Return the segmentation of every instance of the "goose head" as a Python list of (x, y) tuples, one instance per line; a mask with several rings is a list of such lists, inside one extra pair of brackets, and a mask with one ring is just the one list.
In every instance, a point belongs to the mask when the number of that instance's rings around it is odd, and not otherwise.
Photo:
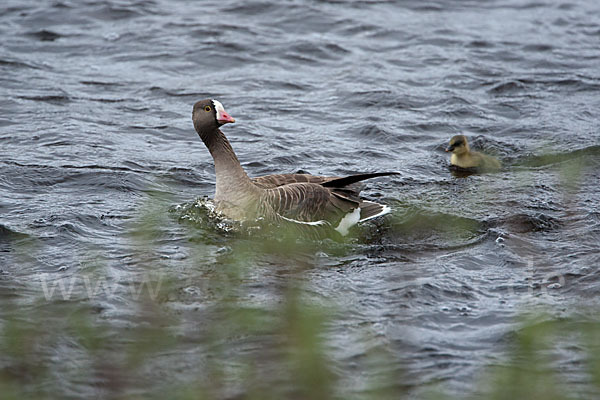
[(469, 152), (470, 148), (466, 137), (463, 135), (456, 135), (451, 138), (449, 145), (445, 150), (447, 152), (451, 152), (457, 155), (461, 155)]
[(221, 126), (227, 123), (234, 123), (235, 119), (226, 112), (223, 106), (219, 101), (210, 99), (208, 99), (199, 101), (194, 104), (192, 118), (195, 130), (201, 137), (217, 130)]

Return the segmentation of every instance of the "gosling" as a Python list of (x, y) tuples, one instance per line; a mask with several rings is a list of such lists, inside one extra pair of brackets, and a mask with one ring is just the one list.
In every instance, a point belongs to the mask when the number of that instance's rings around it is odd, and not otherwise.
[(447, 152), (452, 152), (450, 160), (451, 165), (460, 168), (473, 170), (477, 172), (488, 172), (501, 170), (501, 163), (496, 158), (475, 151), (471, 151), (467, 139), (464, 135), (456, 135), (451, 138), (449, 145), (445, 150)]

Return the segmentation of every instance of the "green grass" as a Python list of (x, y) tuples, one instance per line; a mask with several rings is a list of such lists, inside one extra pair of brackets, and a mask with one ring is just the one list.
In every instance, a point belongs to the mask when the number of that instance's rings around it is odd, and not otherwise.
[[(170, 198), (158, 198), (147, 203), (127, 234), (135, 258), (149, 283), (136, 297), (124, 289), (118, 291), (120, 308), (128, 310), (125, 317), (103, 309), (101, 300), (44, 298), (41, 290), (37, 303), (17, 296), (3, 300), (0, 323), (0, 399), (53, 399), (76, 398), (125, 399), (337, 399), (411, 399), (411, 388), (405, 383), (401, 355), (383, 341), (357, 361), (353, 376), (345, 376), (328, 342), (330, 329), (338, 324), (337, 315), (346, 312), (323, 300), (317, 302), (307, 296), (301, 262), (281, 275), (278, 290), (273, 290), (271, 302), (248, 301), (247, 282), (253, 279), (251, 266), (273, 257), (277, 260), (291, 259), (324, 247), (332, 254), (344, 255), (348, 242), (322, 241), (298, 241), (293, 233), (282, 233), (272, 240), (255, 240), (251, 237), (222, 239), (217, 235), (202, 233), (200, 238), (194, 224), (181, 224), (195, 242), (197, 250), (188, 261), (196, 274), (186, 278), (203, 287), (196, 310), (172, 309), (172, 303), (183, 303), (182, 288), (191, 284), (163, 265), (155, 247), (165, 238), (164, 228), (174, 218), (165, 213)], [(561, 400), (584, 398), (593, 392), (600, 393), (600, 318), (593, 317), (572, 319), (553, 317), (549, 314), (526, 315), (505, 344), (505, 359), (495, 361), (473, 378), (474, 393), (458, 397), (477, 399), (542, 399)], [(416, 229), (440, 231), (442, 235), (471, 237), (480, 233), (481, 227), (473, 220), (420, 210), (414, 214), (392, 218), (391, 231), (397, 234), (408, 234)], [(102, 280), (107, 267), (98, 253), (90, 253), (89, 266), (78, 272)], [(567, 193), (574, 189), (568, 182), (579, 182), (584, 165), (568, 163), (561, 171)], [(564, 352), (576, 354), (577, 363), (570, 365), (580, 381), (575, 385), (564, 371)], [(443, 382), (431, 388), (425, 399), (456, 399), (445, 392)], [(27, 258), (34, 256), (36, 246), (30, 243), (18, 253)], [(365, 383), (357, 393), (345, 386), (355, 378)], [(362, 331), (365, 338), (376, 337), (366, 326)], [(210, 270), (205, 270), (208, 256), (215, 260)], [(171, 371), (186, 365), (192, 370)], [(189, 364), (176, 362), (191, 356)], [(446, 230), (448, 217), (454, 230)]]

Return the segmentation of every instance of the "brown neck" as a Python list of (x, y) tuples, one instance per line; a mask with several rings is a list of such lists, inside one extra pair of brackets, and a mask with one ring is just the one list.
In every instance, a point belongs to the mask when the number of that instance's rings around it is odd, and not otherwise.
[(230, 143), (223, 133), (217, 128), (212, 134), (206, 135), (201, 132), (200, 136), (214, 159), (216, 180), (216, 189), (215, 200), (227, 200), (234, 193), (241, 193), (244, 191), (256, 189), (242, 167)]

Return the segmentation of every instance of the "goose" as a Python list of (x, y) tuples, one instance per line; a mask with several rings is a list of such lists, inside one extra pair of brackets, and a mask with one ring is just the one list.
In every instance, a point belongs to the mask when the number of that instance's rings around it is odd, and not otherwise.
[(328, 231), (336, 231), (343, 236), (347, 235), (351, 226), (386, 214), (391, 211), (389, 206), (361, 199), (359, 195), (361, 188), (358, 182), (375, 177), (400, 174), (396, 172), (367, 173), (341, 177), (337, 176), (329, 177), (299, 173), (267, 175), (251, 179), (242, 167), (229, 141), (219, 128), (226, 124), (235, 122), (234, 118), (227, 113), (219, 100), (207, 99), (196, 102), (193, 108), (192, 117), (194, 128), (208, 149), (214, 161), (216, 184), (214, 199), (216, 210), (229, 219), (237, 221), (257, 220), (261, 219), (279, 224), (291, 224), (304, 230), (324, 229)]
[(449, 145), (445, 150), (447, 152), (452, 152), (450, 160), (451, 166), (458, 167), (464, 169), (471, 169), (480, 172), (498, 171), (501, 167), (500, 162), (494, 157), (475, 151), (471, 151), (467, 139), (465, 135), (456, 135), (451, 138)]

